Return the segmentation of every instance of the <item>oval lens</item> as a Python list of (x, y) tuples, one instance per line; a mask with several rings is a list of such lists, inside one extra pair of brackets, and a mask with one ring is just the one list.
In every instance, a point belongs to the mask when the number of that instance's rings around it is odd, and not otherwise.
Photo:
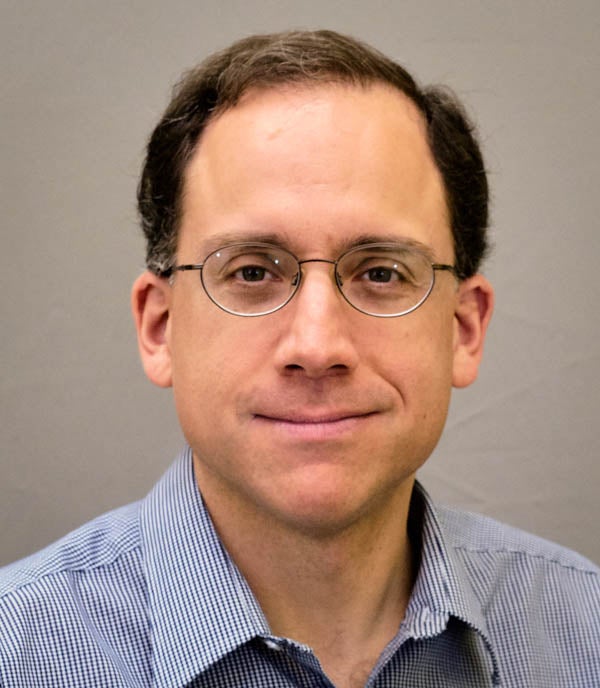
[(267, 244), (249, 243), (233, 245), (216, 250), (206, 258), (202, 272), (203, 285), (210, 298), (223, 309), (231, 313), (241, 315), (260, 315), (270, 313), (284, 305), (294, 292), (293, 279), (298, 270), (297, 263), (294, 257), (282, 249)]
[(338, 272), (341, 279), (340, 289), (347, 301), (357, 309), (369, 314), (378, 315), (400, 315), (410, 311), (420, 305), (430, 292), (433, 282), (433, 271), (429, 259), (422, 253), (410, 247), (392, 244), (380, 244), (355, 248), (343, 256), (338, 263)]

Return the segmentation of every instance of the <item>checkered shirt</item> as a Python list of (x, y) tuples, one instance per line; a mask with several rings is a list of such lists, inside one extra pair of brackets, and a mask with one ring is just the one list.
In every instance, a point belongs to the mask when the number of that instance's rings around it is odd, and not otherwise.
[[(310, 648), (291, 639), (274, 636), (255, 597), (216, 534), (193, 478), (191, 450), (187, 447), (145, 500), (101, 516), (39, 553), (0, 570), (0, 688), (151, 688), (329, 688), (333, 687)], [(519, 688), (599, 688), (600, 684), (600, 572), (592, 563), (565, 549), (480, 516), (434, 507), (422, 487), (416, 484), (411, 505), (410, 528), (420, 551), (419, 570), (405, 616), (396, 635), (383, 651), (368, 680), (368, 688), (436, 688), (501, 686)]]

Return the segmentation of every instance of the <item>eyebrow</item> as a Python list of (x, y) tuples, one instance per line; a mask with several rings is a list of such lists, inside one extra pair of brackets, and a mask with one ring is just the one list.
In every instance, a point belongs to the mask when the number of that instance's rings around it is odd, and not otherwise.
[(203, 259), (210, 253), (228, 245), (243, 243), (265, 243), (274, 245), (289, 250), (287, 243), (282, 235), (274, 232), (256, 231), (227, 231), (211, 236), (202, 242)]
[[(201, 262), (212, 252), (229, 245), (241, 243), (261, 243), (270, 244), (288, 251), (296, 256), (286, 233), (266, 231), (227, 231), (211, 236), (202, 242), (202, 254), (199, 258)], [(415, 239), (386, 232), (381, 233), (364, 233), (344, 238), (338, 246), (338, 256), (352, 249), (369, 244), (382, 243), (390, 243), (399, 244), (419, 251), (434, 264), (435, 260), (433, 249), (429, 246)]]

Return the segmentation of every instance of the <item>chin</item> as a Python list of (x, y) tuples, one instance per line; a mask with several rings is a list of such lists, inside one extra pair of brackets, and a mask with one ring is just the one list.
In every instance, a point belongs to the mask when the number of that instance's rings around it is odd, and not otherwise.
[(328, 486), (322, 480), (318, 484), (298, 486), (285, 491), (285, 502), (279, 502), (275, 509), (278, 513), (278, 521), (312, 538), (330, 538), (338, 535), (381, 508), (381, 495), (370, 494), (363, 484), (352, 489), (344, 482), (338, 481)]
[(308, 538), (320, 540), (326, 540), (338, 537), (352, 527), (360, 518), (355, 512), (323, 505), (312, 505), (312, 508), (287, 512), (285, 516), (289, 528)]

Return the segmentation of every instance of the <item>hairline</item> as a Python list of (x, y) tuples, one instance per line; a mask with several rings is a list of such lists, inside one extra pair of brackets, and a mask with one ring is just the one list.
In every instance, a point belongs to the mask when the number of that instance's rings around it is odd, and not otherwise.
[(475, 126), (463, 104), (449, 87), (434, 85), (423, 88), (405, 67), (362, 41), (327, 30), (313, 31), (290, 31), (246, 37), (211, 55), (198, 65), (185, 72), (173, 89), (170, 103), (150, 138), (138, 190), (138, 207), (146, 240), (146, 262), (148, 269), (156, 274), (173, 264), (177, 249), (188, 168), (202, 140), (204, 129), (220, 116), (235, 107), (253, 92), (338, 86), (366, 89), (379, 85), (401, 93), (415, 105), (425, 124), (425, 136), (435, 167), (440, 175), (447, 223), (451, 229), (455, 260), (465, 278), (475, 273), (488, 251), (489, 195), (485, 166)]

